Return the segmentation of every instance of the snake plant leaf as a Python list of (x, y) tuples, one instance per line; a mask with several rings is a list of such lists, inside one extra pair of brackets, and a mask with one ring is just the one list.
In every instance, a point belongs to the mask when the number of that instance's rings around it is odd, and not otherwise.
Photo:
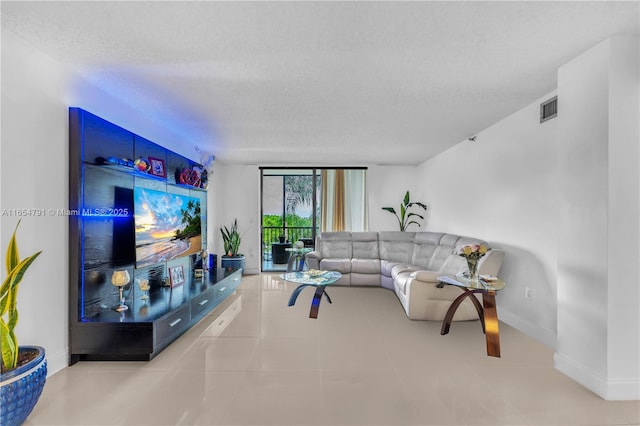
[(18, 352), (15, 346), (15, 340), (11, 337), (12, 333), (8, 330), (8, 325), (3, 322), (0, 325), (0, 341), (2, 349), (2, 363), (9, 368), (14, 368), (10, 365), (15, 365), (17, 362), (16, 358)]
[(9, 370), (16, 368), (18, 356), (18, 342), (14, 330), (18, 322), (19, 316), (17, 308), (18, 289), (23, 277), (27, 270), (35, 260), (42, 252), (42, 250), (20, 261), (16, 238), (16, 234), (20, 221), (19, 221), (8, 245), (6, 255), (6, 262), (7, 274), (0, 288), (0, 341), (2, 345), (1, 355), (3, 368)]
[(6, 271), (8, 275), (15, 267), (20, 261), (19, 259), (19, 255), (16, 237), (17, 230), (21, 220), (19, 220), (15, 228), (11, 238), (8, 245), (6, 255)]

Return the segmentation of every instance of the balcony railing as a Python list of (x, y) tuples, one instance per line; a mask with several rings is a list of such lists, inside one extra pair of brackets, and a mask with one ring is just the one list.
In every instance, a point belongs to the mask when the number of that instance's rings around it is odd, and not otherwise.
[(279, 237), (284, 236), (287, 241), (294, 242), (303, 239), (311, 239), (313, 245), (315, 241), (313, 230), (313, 227), (262, 227), (262, 240), (265, 247), (270, 247), (272, 243), (279, 242)]

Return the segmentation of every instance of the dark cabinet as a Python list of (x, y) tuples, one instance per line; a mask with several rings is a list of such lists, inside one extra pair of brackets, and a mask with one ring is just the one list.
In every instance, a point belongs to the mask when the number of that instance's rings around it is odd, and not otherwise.
[(79, 108), (69, 108), (69, 267), (70, 271), (69, 318), (71, 363), (84, 359), (150, 359), (192, 326), (236, 289), (240, 281), (241, 270), (211, 270), (202, 275), (196, 274), (195, 265), (200, 264), (206, 245), (207, 192), (205, 182), (206, 175), (199, 164), (118, 126)]

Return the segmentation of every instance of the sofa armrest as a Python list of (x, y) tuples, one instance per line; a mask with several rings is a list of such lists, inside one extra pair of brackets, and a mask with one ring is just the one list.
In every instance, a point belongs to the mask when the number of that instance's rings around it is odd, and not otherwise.
[(319, 264), (321, 259), (322, 259), (321, 255), (319, 251), (312, 251), (308, 253), (307, 253), (305, 257), (309, 269), (319, 269)]
[(436, 283), (440, 281), (436, 278), (441, 275), (443, 274), (438, 272), (432, 271), (421, 270), (419, 271), (412, 272), (410, 276), (419, 281), (427, 282), (431, 282)]

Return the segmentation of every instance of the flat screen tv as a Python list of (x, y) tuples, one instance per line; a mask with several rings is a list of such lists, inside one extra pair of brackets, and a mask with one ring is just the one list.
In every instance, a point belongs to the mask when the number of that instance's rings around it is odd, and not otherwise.
[(202, 250), (201, 220), (200, 199), (192, 197), (143, 188), (134, 187), (134, 207), (136, 262), (136, 267), (138, 268), (199, 252)]

